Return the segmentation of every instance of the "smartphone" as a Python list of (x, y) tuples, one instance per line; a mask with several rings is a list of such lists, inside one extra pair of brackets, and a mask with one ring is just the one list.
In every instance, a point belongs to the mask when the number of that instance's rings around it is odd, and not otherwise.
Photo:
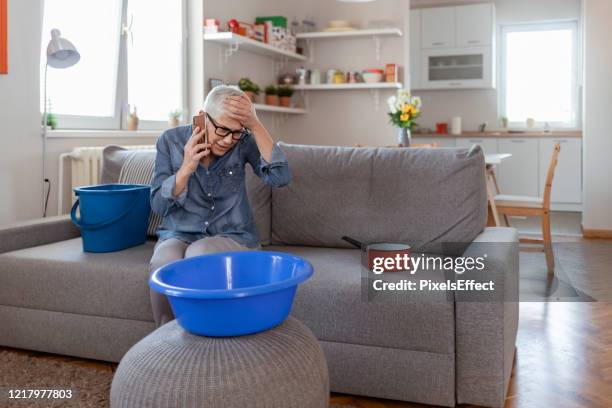
[[(206, 129), (206, 116), (204, 115), (197, 115), (193, 117), (193, 122), (192, 122), (194, 130), (197, 126), (198, 127), (202, 130), (202, 129)], [(206, 130), (204, 133), (204, 142), (208, 144), (208, 135)]]
[(206, 124), (204, 115), (197, 115), (193, 117), (193, 128), (198, 127), (202, 130), (203, 129), (205, 129)]

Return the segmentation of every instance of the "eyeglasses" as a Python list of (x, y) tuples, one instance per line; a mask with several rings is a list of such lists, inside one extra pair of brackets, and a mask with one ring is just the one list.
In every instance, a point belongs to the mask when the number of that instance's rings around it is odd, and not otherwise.
[(219, 125), (210, 115), (206, 114), (208, 118), (212, 124), (215, 128), (215, 134), (222, 137), (226, 137), (231, 134), (233, 140), (238, 141), (242, 139), (242, 138), (251, 134), (250, 130), (244, 127), (239, 130), (233, 130), (223, 126)]

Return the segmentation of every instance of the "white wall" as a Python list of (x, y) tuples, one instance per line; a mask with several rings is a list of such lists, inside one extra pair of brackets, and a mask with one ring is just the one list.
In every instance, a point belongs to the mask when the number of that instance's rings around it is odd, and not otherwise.
[(584, 18), (585, 59), (584, 80), (584, 130), (583, 151), (584, 157), (583, 182), (584, 186), (583, 211), (583, 228), (594, 230), (612, 230), (612, 184), (609, 179), (612, 172), (612, 130), (609, 113), (612, 112), (612, 48), (609, 43), (612, 38), (612, 2), (608, 0), (584, 0), (583, 10)]
[[(8, 0), (9, 75), (0, 75), (0, 144), (2, 148), (0, 164), (0, 226), (42, 216), (42, 140), (40, 134), (39, 90), (40, 86), (39, 80), (42, 14), (42, 0)], [(48, 139), (47, 176), (51, 182), (52, 187), (47, 214), (54, 216), (57, 212), (57, 202), (58, 180), (57, 172), (59, 155), (78, 146), (103, 146), (109, 144), (119, 144), (130, 145), (154, 143), (155, 138), (122, 138)], [(198, 98), (198, 89), (193, 88), (190, 93), (190, 98)], [(188, 0), (193, 4), (202, 0)]]
[[(488, 122), (490, 128), (499, 128), (498, 95), (498, 90), (463, 90), (421, 91), (413, 91), (423, 98), (424, 108), (422, 116), (419, 120), (419, 124), (424, 127), (435, 128), (435, 123), (448, 121), (455, 116), (462, 116), (464, 130), (476, 130), (481, 123)], [(412, 0), (411, 7), (415, 8), (478, 3), (496, 3), (497, 37), (498, 41), (497, 48), (498, 66), (499, 68), (499, 29), (500, 25), (558, 20), (579, 19), (581, 12), (580, 0), (484, 0), (480, 1), (458, 0), (453, 1), (419, 0)]]
[[(380, 110), (374, 110), (374, 95), (367, 91), (308, 92), (308, 114), (287, 117), (285, 121), (276, 121), (280, 117), (267, 113), (260, 113), (263, 123), (272, 128), (273, 136), (277, 139), (294, 143), (336, 145), (354, 145), (358, 143), (375, 145), (395, 143), (395, 131), (388, 123), (386, 112), (386, 100), (393, 92), (388, 90), (379, 92)], [(285, 15), (290, 21), (295, 15), (300, 21), (306, 16), (313, 16), (320, 29), (326, 27), (331, 19), (346, 19), (357, 25), (364, 25), (368, 20), (385, 19), (394, 20), (398, 26), (403, 28), (409, 12), (409, 0), (386, 0), (363, 4), (324, 0), (300, 1), (257, 0), (246, 2), (235, 0), (206, 0), (204, 13), (207, 18), (218, 18), (224, 23), (231, 17), (250, 22), (258, 15)], [(404, 67), (405, 38), (388, 38), (383, 41), (380, 61), (376, 62), (374, 41), (370, 38), (317, 41), (314, 62), (291, 63), (280, 72), (294, 72), (301, 64), (310, 69), (318, 68), (324, 77), (326, 69), (359, 70), (372, 67), (384, 67), (385, 63), (394, 62)], [(217, 78), (234, 83), (242, 76), (248, 76), (263, 87), (275, 82), (272, 59), (245, 52), (232, 56), (227, 64), (219, 65), (219, 53), (223, 48), (213, 44), (205, 44), (205, 74), (207, 87), (209, 78)], [(293, 99), (302, 99), (298, 93)]]
[(41, 28), (41, 0), (8, 0), (8, 45), (9, 71), (8, 75), (0, 75), (0, 141), (2, 148), (0, 164), (0, 225), (18, 220), (32, 218), (41, 215), (42, 189), (42, 163), (41, 159), (42, 145), (39, 122), (39, 63)]

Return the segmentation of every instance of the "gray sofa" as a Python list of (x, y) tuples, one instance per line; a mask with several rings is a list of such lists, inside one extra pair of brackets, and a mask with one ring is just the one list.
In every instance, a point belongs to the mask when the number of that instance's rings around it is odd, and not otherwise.
[[(315, 276), (299, 288), (292, 314), (310, 327), (321, 343), (328, 361), (332, 391), (447, 406), (463, 403), (503, 407), (512, 367), (518, 319), (518, 247), (516, 230), (507, 228), (485, 228), (487, 214), (483, 152), (479, 149), (397, 149), (353, 148), (282, 145), (293, 171), (293, 180), (287, 188), (270, 190), (248, 171), (247, 188), (265, 250), (286, 251), (305, 257), (315, 266)], [(79, 231), (63, 215), (0, 229), (0, 345), (117, 362), (135, 343), (154, 329), (147, 284), (148, 264), (155, 241), (112, 254), (83, 253)], [(464, 298), (462, 293), (444, 292), (439, 299), (423, 299), (408, 292), (377, 301), (364, 301), (361, 268), (361, 252), (340, 239), (344, 234), (366, 242), (405, 242), (426, 252), (439, 253), (449, 247), (476, 253), (479, 245), (488, 245), (487, 273), (507, 301)], [(104, 182), (116, 182), (126, 160), (153, 161), (155, 152), (124, 150), (110, 146), (105, 153)], [(433, 279), (444, 280), (442, 272)]]

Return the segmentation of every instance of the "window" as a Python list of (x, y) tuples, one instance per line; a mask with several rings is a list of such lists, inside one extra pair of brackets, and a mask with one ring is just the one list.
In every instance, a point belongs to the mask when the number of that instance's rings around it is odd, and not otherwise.
[[(41, 58), (41, 74), (45, 75), (46, 47), (49, 41), (51, 28), (60, 29), (63, 37), (73, 42), (81, 55), (79, 63), (67, 69), (48, 68), (47, 98), (61, 128), (116, 129), (126, 128), (125, 117), (128, 111), (128, 104), (137, 108), (141, 129), (164, 128), (170, 111), (185, 108), (184, 68), (185, 50), (183, 35), (183, 2), (179, 0), (107, 0), (103, 1), (45, 0), (43, 26)], [(41, 79), (41, 113), (44, 108), (44, 81)]]
[(577, 26), (575, 22), (561, 23), (531, 24), (507, 26), (502, 28), (501, 79), (501, 116), (507, 117), (512, 127), (525, 127), (527, 118), (534, 118), (539, 127), (548, 122), (552, 127), (578, 127), (578, 78)]

